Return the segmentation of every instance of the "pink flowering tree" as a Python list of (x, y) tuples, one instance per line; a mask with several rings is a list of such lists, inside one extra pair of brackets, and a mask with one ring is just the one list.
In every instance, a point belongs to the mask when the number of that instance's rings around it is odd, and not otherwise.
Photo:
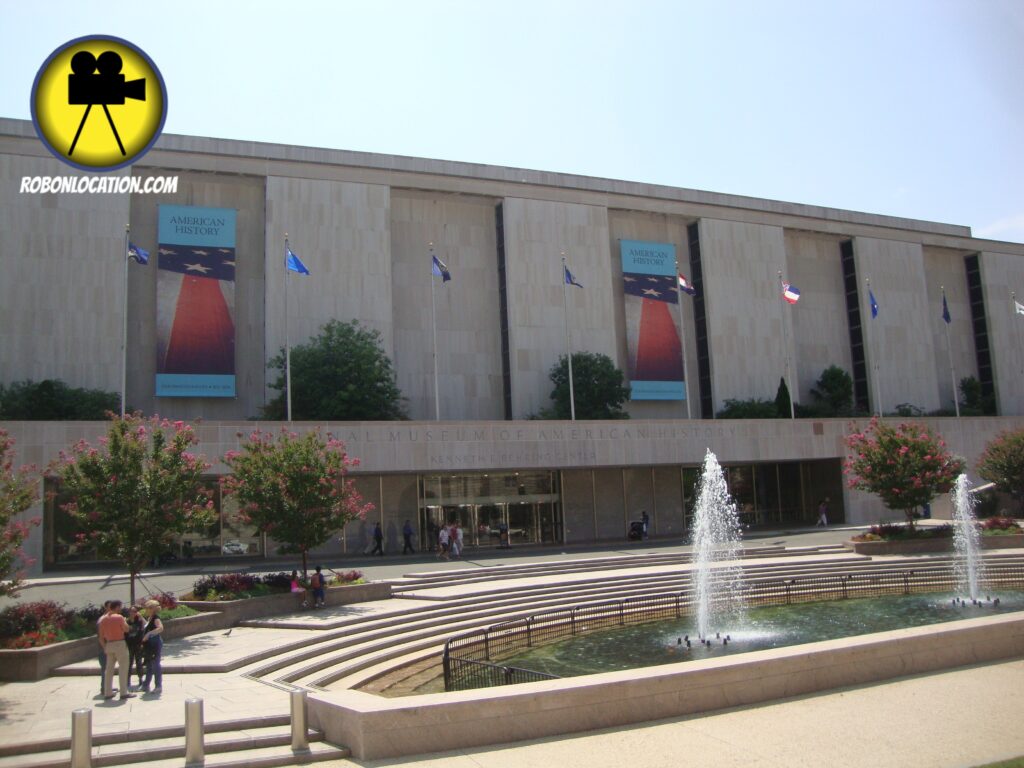
[(14, 453), (14, 442), (5, 430), (0, 430), (0, 595), (14, 595), (20, 587), (22, 575), (19, 566), (26, 563), (21, 546), (31, 526), (40, 524), (38, 519), (26, 520), (17, 519), (36, 502), (38, 495), (37, 488), (38, 482), (33, 476), (33, 467), (25, 467), (15, 470), (13, 463)]
[(358, 465), (358, 459), (347, 456), (344, 444), (328, 434), (326, 442), (317, 430), (300, 436), (282, 429), (276, 439), (270, 434), (258, 431), (252, 433), (239, 451), (229, 451), (223, 458), (231, 473), (221, 480), (224, 493), (238, 498), (240, 519), (274, 539), (279, 545), (278, 552), (301, 554), (303, 574), (308, 571), (308, 551), (325, 542), (351, 520), (364, 518), (373, 508), (373, 504), (364, 503), (348, 474), (350, 468)]
[(914, 527), (914, 512), (939, 494), (948, 492), (958, 476), (965, 468), (964, 461), (948, 452), (944, 441), (933, 435), (923, 424), (903, 423), (896, 427), (889, 426), (874, 418), (863, 432), (855, 431), (844, 439), (851, 454), (846, 459), (844, 469), (850, 488), (862, 490), (878, 495), (888, 508), (904, 512), (910, 528)]
[(100, 557), (114, 559), (126, 565), (131, 577), (130, 600), (135, 601), (135, 579), (145, 565), (167, 550), (181, 534), (209, 526), (216, 516), (210, 490), (202, 475), (211, 465), (192, 451), (198, 440), (190, 424), (158, 418), (143, 419), (139, 414), (114, 419), (105, 438), (100, 438), (98, 447), (81, 440), (69, 452), (61, 451), (59, 460), (50, 467), (60, 484), (60, 493), (69, 500), (62, 508), (84, 529), (79, 539), (94, 546)]
[(1005, 431), (988, 443), (978, 462), (977, 469), (981, 477), (996, 484), (998, 489), (1007, 493), (1020, 505), (1024, 505), (1024, 428), (1015, 430)]

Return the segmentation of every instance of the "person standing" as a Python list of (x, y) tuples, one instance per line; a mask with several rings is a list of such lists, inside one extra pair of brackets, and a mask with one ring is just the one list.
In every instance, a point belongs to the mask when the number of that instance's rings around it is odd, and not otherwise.
[(378, 521), (375, 525), (373, 533), (374, 547), (370, 554), (378, 554), (382, 557), (384, 555), (383, 546), (383, 540), (384, 538), (382, 529), (380, 524)]
[(302, 584), (297, 574), (297, 570), (292, 570), (290, 578), (290, 592), (301, 596), (301, 608), (307, 608), (308, 604), (305, 587)]
[(101, 647), (106, 656), (103, 694), (105, 699), (114, 699), (113, 680), (115, 666), (118, 670), (120, 689), (120, 699), (134, 698), (135, 694), (130, 693), (128, 689), (129, 670), (129, 652), (125, 637), (129, 628), (126, 619), (121, 613), (122, 601), (113, 599), (109, 604), (108, 612), (99, 620), (98, 629)]
[(642, 539), (647, 541), (649, 532), (649, 518), (648, 513), (644, 510), (641, 517), (642, 529)]
[(162, 650), (163, 644), (162, 633), (164, 628), (159, 616), (160, 604), (157, 600), (148, 600), (145, 605), (148, 615), (148, 619), (142, 640), (147, 662), (146, 676), (142, 686), (143, 691), (149, 692), (150, 681), (156, 682), (152, 692), (159, 695), (162, 691)]
[(403, 526), (403, 555), (409, 553), (416, 553), (412, 543), (412, 539), (414, 532), (414, 530), (409, 520), (406, 519)]
[(103, 603), (102, 607), (103, 613), (102, 612), (97, 620), (98, 659), (100, 668), (101, 688), (101, 696), (105, 691), (104, 685), (106, 669), (106, 654), (104, 648), (103, 642), (99, 634), (99, 624), (109, 610), (110, 605), (110, 601), (108, 600)]
[(142, 637), (145, 631), (145, 622), (137, 607), (133, 605), (129, 609), (127, 621), (128, 631), (125, 637), (129, 653), (129, 684), (132, 670), (134, 670), (137, 678), (138, 688), (142, 688), (144, 676), (144, 654), (142, 644)]
[(820, 502), (818, 508), (818, 519), (815, 525), (815, 527), (821, 526), (826, 528), (828, 524), (828, 506), (829, 498), (825, 497)]
[(460, 556), (463, 551), (463, 537), (464, 535), (463, 530), (457, 521), (454, 527), (455, 538), (455, 542)]
[(310, 580), (310, 584), (314, 601), (313, 608), (320, 608), (325, 606), (325, 578), (322, 572), (322, 567), (317, 564), (315, 571)]

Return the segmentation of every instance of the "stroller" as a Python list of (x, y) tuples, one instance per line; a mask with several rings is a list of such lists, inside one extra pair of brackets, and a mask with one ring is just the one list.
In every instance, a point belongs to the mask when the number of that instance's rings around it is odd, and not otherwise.
[(644, 526), (642, 521), (630, 521), (628, 533), (628, 540), (633, 541), (638, 541), (643, 539), (643, 530)]

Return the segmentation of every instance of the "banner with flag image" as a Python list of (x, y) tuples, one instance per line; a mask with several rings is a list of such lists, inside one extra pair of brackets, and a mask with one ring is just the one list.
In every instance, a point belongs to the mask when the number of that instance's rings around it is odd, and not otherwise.
[(442, 282), (448, 282), (451, 278), (451, 274), (448, 268), (437, 256), (432, 254), (432, 262), (431, 271), (434, 276), (442, 277)]
[(161, 205), (159, 209), (158, 242), (156, 396), (161, 397), (234, 397), (236, 393), (235, 368), (235, 281), (236, 211), (232, 209)]
[(148, 263), (150, 255), (148, 251), (129, 242), (128, 251), (128, 256), (139, 264), (144, 266)]
[(947, 325), (951, 323), (951, 316), (948, 308), (946, 295), (943, 289), (942, 294), (942, 319)]
[(629, 378), (631, 390), (631, 400), (684, 400), (686, 396), (682, 357), (682, 332), (678, 310), (678, 289), (686, 279), (677, 273), (675, 246), (671, 244), (626, 240), (622, 240), (619, 245), (622, 261)]
[(782, 281), (782, 287), (783, 291), (782, 296), (787, 303), (792, 304), (796, 304), (800, 298), (800, 290), (787, 281)]
[(1014, 299), (1015, 309), (1015, 313), (1020, 315), (1024, 315), (1024, 306), (1021, 302)]
[(680, 273), (678, 275), (678, 283), (680, 290), (691, 296), (696, 296), (696, 288), (689, 282), (685, 276)]

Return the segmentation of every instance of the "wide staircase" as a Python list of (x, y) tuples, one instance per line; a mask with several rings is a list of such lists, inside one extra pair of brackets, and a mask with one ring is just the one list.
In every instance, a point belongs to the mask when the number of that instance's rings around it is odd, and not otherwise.
[[(201, 671), (242, 676), (270, 687), (267, 694), (281, 696), (282, 709), (288, 708), (286, 691), (357, 689), (390, 697), (440, 690), (442, 648), (448, 637), (538, 613), (648, 595), (691, 591), (692, 564), (687, 553), (610, 557), (414, 573), (392, 581), (393, 599), (244, 622), (234, 631), (246, 633), (245, 651), (215, 664), (203, 663)], [(765, 582), (836, 578), (913, 571), (918, 580), (947, 575), (953, 563), (952, 555), (872, 558), (855, 555), (839, 545), (803, 548), (747, 547), (740, 563), (745, 581)], [(347, 749), (323, 742), (320, 734), (310, 731), (310, 753), (298, 756), (287, 747), (287, 715), (256, 725), (243, 719), (208, 725), (208, 765), (283, 765), (346, 757)], [(94, 766), (137, 763), (181, 765), (184, 750), (181, 732), (133, 733), (133, 740), (101, 744)], [(0, 766), (68, 766), (68, 743), (0, 747)], [(198, 667), (184, 655), (176, 659), (174, 640), (165, 645), (164, 670), (169, 675), (193, 675)], [(987, 553), (984, 561), (995, 569), (1024, 567), (1024, 555), (1007, 550)], [(261, 632), (281, 629), (301, 630), (296, 640), (260, 643)], [(56, 669), (56, 675), (96, 675), (94, 660)]]

